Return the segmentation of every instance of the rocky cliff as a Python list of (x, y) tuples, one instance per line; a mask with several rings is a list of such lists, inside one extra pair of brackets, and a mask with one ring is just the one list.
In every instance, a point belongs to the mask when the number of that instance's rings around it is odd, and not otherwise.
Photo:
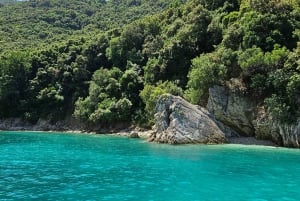
[(293, 124), (287, 124), (276, 121), (267, 113), (263, 107), (258, 107), (256, 102), (238, 91), (234, 91), (224, 87), (215, 86), (209, 89), (209, 98), (207, 106), (207, 111), (206, 109), (189, 103), (182, 98), (168, 94), (161, 97), (158, 101), (156, 108), (154, 132), (150, 136), (149, 141), (173, 144), (196, 143), (224, 143), (231, 141), (231, 137), (235, 137), (239, 136), (246, 137), (254, 137), (263, 140), (270, 140), (278, 145), (288, 147), (300, 147), (300, 119)]
[(223, 87), (216, 86), (209, 89), (209, 97), (207, 107), (208, 111), (213, 115), (220, 121), (234, 129), (241, 134), (245, 136), (254, 136), (254, 127), (252, 122), (255, 118), (255, 104), (246, 97), (241, 95), (237, 92), (233, 92)]
[(300, 119), (298, 119), (295, 123), (291, 124), (283, 123), (273, 120), (271, 116), (266, 116), (262, 118), (258, 116), (258, 117), (254, 122), (255, 134), (256, 138), (261, 139), (269, 139), (281, 146), (288, 147), (293, 147), (300, 148)]
[(258, 107), (254, 100), (250, 100), (249, 97), (245, 96), (239, 92), (231, 90), (227, 88), (218, 86), (215, 86), (209, 89), (209, 98), (207, 106), (208, 111), (217, 119), (238, 132), (244, 136), (253, 136), (259, 139), (266, 139), (271, 140), (277, 144), (281, 146), (292, 147), (300, 147), (300, 119), (293, 124), (282, 123), (273, 119), (265, 110), (263, 107)]
[(164, 143), (174, 144), (197, 143), (226, 143), (229, 137), (238, 135), (237, 134), (217, 120), (205, 109), (195, 105), (189, 103), (180, 97), (167, 94), (168, 95), (161, 96), (157, 103), (155, 116), (156, 122), (153, 134), (150, 136), (149, 141)]

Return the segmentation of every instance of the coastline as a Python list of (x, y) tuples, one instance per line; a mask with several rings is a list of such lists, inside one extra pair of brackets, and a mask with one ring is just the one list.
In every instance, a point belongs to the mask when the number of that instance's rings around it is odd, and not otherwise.
[[(147, 140), (151, 135), (154, 131), (150, 129), (151, 130), (147, 130), (138, 128), (129, 127), (131, 128), (124, 129), (116, 132), (117, 131), (111, 132), (101, 132), (82, 130), (40, 130), (20, 129), (0, 129), (0, 131), (14, 131), (35, 132), (60, 132), (72, 134), (77, 134), (75, 133), (82, 134), (87, 134), (106, 135), (119, 136), (131, 138), (139, 138)], [(269, 140), (259, 140), (254, 137), (234, 137), (229, 139), (227, 144), (250, 145), (269, 146), (276, 147), (280, 147), (280, 146)]]
[[(132, 125), (126, 126), (104, 127), (96, 127), (85, 125), (86, 124), (76, 122), (68, 123), (65, 121), (56, 122), (55, 124), (52, 124), (48, 121), (44, 120), (40, 120), (35, 124), (31, 124), (20, 119), (6, 119), (4, 120), (0, 120), (0, 131), (19, 131), (42, 132), (58, 132), (71, 133), (92, 134), (122, 136), (130, 138), (141, 138), (147, 140), (154, 132), (154, 130), (141, 128)], [(254, 137), (233, 137), (228, 139), (228, 144), (256, 145), (269, 146), (279, 147), (280, 146), (269, 140), (259, 140)]]

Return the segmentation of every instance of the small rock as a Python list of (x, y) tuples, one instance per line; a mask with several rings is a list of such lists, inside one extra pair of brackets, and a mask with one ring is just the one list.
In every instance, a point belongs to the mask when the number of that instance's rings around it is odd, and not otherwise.
[(139, 138), (138, 132), (133, 131), (131, 132), (130, 132), (128, 137), (133, 138)]

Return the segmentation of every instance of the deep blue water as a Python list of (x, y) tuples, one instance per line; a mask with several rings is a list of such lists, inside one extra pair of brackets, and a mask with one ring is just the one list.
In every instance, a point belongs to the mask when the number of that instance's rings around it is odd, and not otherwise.
[(300, 150), (257, 146), (227, 145), (192, 145), (176, 146), (148, 143), (142, 140), (100, 135), (66, 134), (18, 132), (0, 132), (0, 200), (107, 200), (116, 201), (120, 200), (141, 201), (191, 201), (195, 200), (222, 201), (244, 200), (249, 201), (285, 201), (300, 200)]

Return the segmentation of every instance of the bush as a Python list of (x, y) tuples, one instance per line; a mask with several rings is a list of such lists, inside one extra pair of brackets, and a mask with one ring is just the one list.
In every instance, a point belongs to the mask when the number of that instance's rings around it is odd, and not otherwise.
[(275, 94), (268, 98), (266, 98), (264, 102), (268, 109), (268, 111), (272, 116), (272, 117), (276, 119), (276, 120), (283, 121), (287, 122), (292, 120), (291, 117), (291, 115), (290, 106), (283, 101), (282, 98), (281, 98)]
[(227, 76), (228, 69), (231, 63), (232, 52), (228, 51), (227, 53), (224, 49), (220, 49), (218, 52), (206, 54), (200, 56), (192, 60), (192, 68), (188, 76), (189, 80), (187, 85), (187, 89), (185, 93), (187, 98), (193, 103), (196, 104), (205, 105), (208, 97), (208, 89), (213, 85), (218, 84), (222, 84)]
[(183, 90), (174, 83), (173, 82), (165, 81), (165, 82), (157, 84), (158, 85), (145, 85), (144, 89), (141, 91), (140, 96), (145, 104), (145, 110), (146, 110), (149, 122), (153, 122), (154, 115), (157, 102), (158, 98), (162, 95), (168, 93), (181, 96), (183, 95)]

